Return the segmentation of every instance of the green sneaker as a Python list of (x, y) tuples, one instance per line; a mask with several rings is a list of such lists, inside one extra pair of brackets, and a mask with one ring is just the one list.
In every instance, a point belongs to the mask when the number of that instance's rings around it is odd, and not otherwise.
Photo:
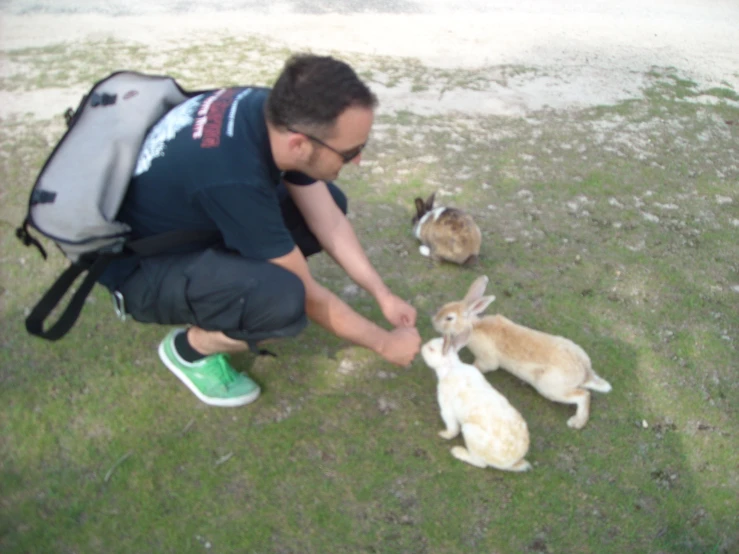
[(255, 382), (245, 375), (238, 372), (230, 365), (227, 354), (216, 354), (208, 356), (194, 363), (188, 363), (180, 357), (174, 346), (174, 338), (185, 329), (175, 329), (166, 336), (159, 346), (158, 351), (161, 360), (200, 400), (209, 405), (225, 407), (233, 407), (245, 405), (257, 399), (260, 393), (260, 388)]

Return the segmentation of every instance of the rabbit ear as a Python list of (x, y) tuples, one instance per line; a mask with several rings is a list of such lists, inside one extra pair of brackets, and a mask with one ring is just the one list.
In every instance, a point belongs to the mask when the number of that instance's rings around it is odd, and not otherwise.
[(466, 315), (477, 315), (481, 313), (497, 298), (493, 295), (485, 296), (469, 303), (465, 311)]
[(449, 334), (445, 334), (443, 335), (442, 356), (446, 356), (453, 345), (451, 336)]
[(425, 207), (426, 211), (429, 211), (433, 209), (433, 208), (435, 197), (436, 192), (433, 192), (428, 198), (425, 203)]
[(424, 203), (422, 199), (418, 197), (414, 199), (417, 214), (417, 218), (419, 218), (419, 219), (424, 215), (426, 211)]
[(482, 275), (477, 278), (470, 286), (463, 300), (468, 304), (475, 300), (481, 298), (483, 294), (488, 283), (488, 276)]
[(457, 352), (467, 345), (468, 342), (471, 335), (471, 328), (467, 328), (459, 334), (453, 337), (452, 343), (453, 349)]

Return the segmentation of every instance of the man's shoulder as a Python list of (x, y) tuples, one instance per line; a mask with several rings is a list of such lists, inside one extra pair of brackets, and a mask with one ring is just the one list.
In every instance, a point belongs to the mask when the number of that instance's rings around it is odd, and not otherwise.
[(226, 87), (209, 91), (213, 94), (225, 94), (230, 98), (238, 102), (245, 100), (252, 104), (260, 106), (263, 105), (270, 93), (271, 89), (263, 86), (249, 85), (240, 85), (236, 86)]

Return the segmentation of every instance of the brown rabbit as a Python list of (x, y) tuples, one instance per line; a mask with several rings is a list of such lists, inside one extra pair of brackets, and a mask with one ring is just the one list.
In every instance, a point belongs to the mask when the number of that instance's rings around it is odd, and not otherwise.
[(458, 209), (442, 206), (434, 208), (435, 192), (425, 202), (420, 198), (415, 198), (416, 214), (412, 220), (414, 236), (422, 243), (419, 250), (422, 255), (430, 258), (435, 261), (446, 261), (464, 265), (472, 265), (478, 261), (482, 237), (478, 226), (470, 215)]
[(433, 326), (438, 332), (455, 336), (471, 329), (472, 333), (467, 346), (475, 357), (474, 365), (483, 372), (492, 371), (501, 367), (531, 385), (543, 396), (553, 401), (577, 405), (576, 414), (568, 420), (568, 426), (578, 429), (583, 428), (589, 419), (590, 397), (589, 389), (604, 393), (611, 391), (611, 385), (592, 370), (591, 362), (585, 351), (575, 343), (563, 337), (548, 334), (519, 325), (500, 315), (478, 317), (496, 297), (483, 295), (488, 279), (485, 275), (474, 280), (463, 300), (446, 304), (433, 316)]

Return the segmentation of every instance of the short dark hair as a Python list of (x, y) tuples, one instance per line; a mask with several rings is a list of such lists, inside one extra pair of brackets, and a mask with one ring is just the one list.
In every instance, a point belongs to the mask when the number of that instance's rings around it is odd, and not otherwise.
[(309, 54), (297, 54), (288, 59), (282, 71), (269, 94), (265, 107), (265, 113), (268, 121), (273, 125), (280, 127), (290, 127), (299, 126), (324, 135), (335, 123), (340, 114), (350, 107), (357, 106), (372, 109), (377, 106), (377, 98), (361, 80), (347, 63), (328, 56), (320, 56)]

